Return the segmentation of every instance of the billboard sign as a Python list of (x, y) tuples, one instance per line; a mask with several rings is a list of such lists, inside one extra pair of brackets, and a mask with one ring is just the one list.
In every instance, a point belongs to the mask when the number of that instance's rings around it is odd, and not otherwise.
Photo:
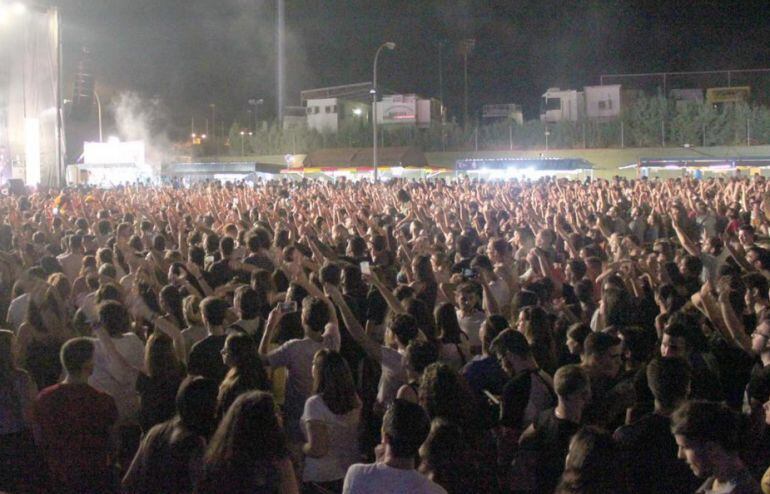
[(381, 101), (377, 103), (377, 122), (381, 124), (415, 124), (417, 119), (417, 100), (415, 95), (397, 95), (386, 97)]

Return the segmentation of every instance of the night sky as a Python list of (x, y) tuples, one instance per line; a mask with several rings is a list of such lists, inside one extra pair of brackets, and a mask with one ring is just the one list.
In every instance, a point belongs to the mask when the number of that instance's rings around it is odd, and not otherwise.
[[(300, 89), (369, 81), (374, 50), (381, 42), (393, 40), (399, 47), (381, 56), (380, 83), (392, 90), (438, 97), (438, 43), (444, 41), (444, 95), (451, 114), (459, 118), (462, 106), (462, 59), (457, 49), (459, 39), (476, 38), (476, 47), (469, 59), (471, 113), (485, 103), (523, 103), (526, 117), (535, 118), (539, 96), (550, 86), (573, 87), (598, 83), (600, 73), (697, 70), (770, 67), (770, 1), (621, 1), (531, 0), (509, 1), (441, 0), (342, 0), (299, 1), (287, 0), (287, 105), (298, 105)], [(229, 119), (244, 118), (249, 97), (265, 98), (264, 116), (275, 113), (275, 2), (255, 0), (58, 0), (64, 16), (65, 74), (71, 84), (80, 45), (90, 47), (98, 87), (101, 91), (134, 90), (147, 97), (159, 97), (175, 125), (184, 125), (193, 113), (202, 119), (210, 102)]]

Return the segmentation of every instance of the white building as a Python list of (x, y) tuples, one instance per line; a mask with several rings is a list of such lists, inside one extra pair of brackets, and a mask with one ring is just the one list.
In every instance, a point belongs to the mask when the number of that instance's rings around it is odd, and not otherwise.
[(359, 122), (368, 122), (370, 117), (371, 103), (370, 89), (372, 84), (370, 82), (314, 89), (301, 91), (301, 103), (305, 107), (307, 127), (320, 132), (336, 133), (348, 122), (352, 123)]
[(541, 109), (541, 113), (540, 117), (541, 121), (549, 123), (565, 121), (578, 121), (583, 117), (585, 109), (585, 102), (582, 92), (575, 90), (562, 90), (558, 88), (550, 88), (542, 95)]
[(575, 122), (586, 118), (592, 120), (612, 120), (618, 118), (626, 108), (630, 106), (637, 95), (636, 91), (622, 89), (622, 85), (602, 85), (598, 86), (584, 86), (583, 91), (573, 90), (561, 90), (557, 88), (549, 88), (542, 96), (540, 121), (551, 123), (566, 121)]
[[(347, 85), (301, 91), (301, 99), (305, 112), (305, 116), (308, 128), (321, 132), (337, 133), (346, 125), (371, 122), (371, 83), (360, 83)], [(391, 94), (380, 86), (381, 100), (377, 104), (377, 123), (386, 127), (407, 126), (428, 127), (433, 122), (442, 122), (443, 107), (438, 100), (422, 98), (414, 94)], [(297, 122), (291, 124), (296, 127)]]

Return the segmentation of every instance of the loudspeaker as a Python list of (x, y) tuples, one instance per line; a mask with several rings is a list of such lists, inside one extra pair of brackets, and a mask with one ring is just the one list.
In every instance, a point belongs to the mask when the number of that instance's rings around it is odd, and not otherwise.
[(22, 195), (26, 195), (26, 188), (23, 180), (19, 179), (9, 179), (7, 183), (8, 191), (10, 195), (18, 196)]

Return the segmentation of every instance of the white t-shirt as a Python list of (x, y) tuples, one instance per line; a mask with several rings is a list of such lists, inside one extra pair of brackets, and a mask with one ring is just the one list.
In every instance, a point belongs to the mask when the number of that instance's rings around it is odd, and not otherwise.
[(457, 310), (457, 316), (460, 327), (468, 337), (471, 348), (477, 347), (481, 347), (480, 332), (481, 325), (486, 321), (486, 313), (477, 310), (468, 316), (463, 316), (460, 310)]
[(395, 469), (383, 463), (375, 463), (371, 464), (353, 464), (348, 471), (344, 481), (343, 494), (447, 494), (446, 490), (415, 470)]
[(209, 333), (205, 326), (199, 325), (195, 325), (182, 330), (181, 334), (185, 343), (186, 353), (189, 355), (193, 346), (207, 337)]
[(117, 350), (132, 368), (128, 368), (120, 363), (116, 362), (109, 358), (104, 348), (99, 340), (94, 340), (95, 347), (94, 354), (94, 368), (93, 373), (89, 379), (89, 384), (95, 388), (108, 394), (114, 398), (120, 418), (128, 418), (134, 416), (139, 411), (139, 399), (136, 389), (137, 369), (142, 369), (144, 361), (144, 344), (135, 333), (125, 333), (121, 337), (111, 338)]
[(57, 260), (61, 266), (63, 272), (67, 277), (71, 284), (75, 282), (82, 267), (82, 261), (83, 257), (81, 254), (71, 253), (57, 255)]
[[(499, 310), (511, 305), (511, 294), (507, 283), (503, 279), (498, 279), (491, 282), (489, 285), (490, 290)], [(488, 303), (485, 293), (483, 303), (484, 307), (488, 309)]]
[(387, 407), (395, 400), (399, 388), (406, 383), (407, 377), (403, 360), (404, 356), (398, 351), (386, 346), (381, 346), (381, 364), (382, 372), (379, 383), (377, 399), (379, 403)]
[(329, 444), (327, 456), (320, 458), (305, 457), (303, 476), (303, 482), (328, 482), (343, 479), (349, 467), (359, 459), (358, 440), (358, 427), (360, 422), (361, 408), (357, 408), (343, 415), (336, 415), (328, 408), (320, 395), (313, 395), (306, 401), (304, 411), (300, 421), (306, 441), (309, 436), (309, 422), (314, 421), (322, 422), (327, 427)]
[(25, 321), (27, 309), (30, 301), (30, 295), (26, 293), (13, 299), (10, 303), (7, 314), (7, 320), (14, 332), (18, 332), (19, 327)]
[(459, 344), (451, 343), (441, 343), (439, 349), (439, 361), (446, 364), (456, 371), (459, 371), (470, 359), (470, 352), (466, 345)]

